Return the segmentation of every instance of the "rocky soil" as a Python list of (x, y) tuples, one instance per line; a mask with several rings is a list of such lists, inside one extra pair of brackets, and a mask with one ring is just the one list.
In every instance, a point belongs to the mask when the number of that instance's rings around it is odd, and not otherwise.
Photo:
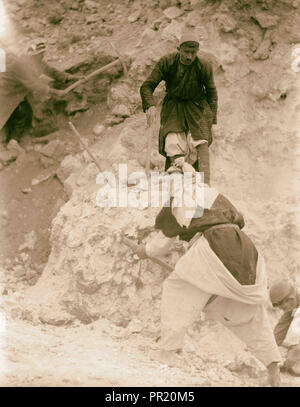
[[(213, 62), (219, 97), (218, 124), (211, 149), (212, 184), (230, 198), (246, 217), (246, 231), (266, 258), (270, 283), (281, 275), (299, 283), (298, 228), (299, 211), (296, 194), (299, 177), (299, 74), (293, 67), (293, 53), (299, 42), (299, 1), (212, 1), (196, 0), (179, 2), (170, 0), (151, 2), (66, 1), (54, 2), (18, 0), (5, 5), (10, 14), (15, 37), (25, 44), (38, 37), (47, 43), (47, 61), (70, 72), (86, 74), (121, 55), (125, 57), (128, 72), (124, 75), (120, 67), (82, 86), (62, 101), (63, 108), (59, 114), (59, 132), (51, 136), (46, 144), (38, 143), (27, 135), (20, 144), (2, 148), (1, 193), (1, 266), (0, 271), (2, 323), (0, 328), (3, 368), (0, 383), (5, 386), (128, 386), (186, 385), (191, 386), (259, 386), (265, 383), (266, 371), (237, 338), (219, 324), (204, 320), (203, 316), (190, 328), (182, 357), (182, 369), (172, 369), (148, 359), (148, 350), (159, 345), (160, 302), (162, 283), (169, 273), (147, 260), (141, 261), (120, 241), (123, 234), (139, 242), (147, 240), (152, 233), (154, 218), (159, 208), (100, 208), (97, 199), (100, 187), (95, 181), (99, 170), (71, 133), (67, 121), (72, 120), (105, 170), (118, 174), (118, 164), (128, 164), (128, 173), (144, 170), (147, 141), (147, 129), (139, 95), (139, 86), (160, 56), (175, 49), (177, 40), (185, 29), (194, 29), (201, 40), (200, 52)], [(157, 152), (157, 133), (152, 138), (151, 167), (162, 171), (164, 162)], [(177, 241), (175, 253), (165, 259), (171, 265), (184, 251), (184, 245)], [(282, 384), (298, 386), (300, 381), (285, 374)], [(161, 102), (164, 90), (160, 85), (156, 92), (157, 104)], [(270, 316), (274, 324), (279, 315), (270, 306)]]

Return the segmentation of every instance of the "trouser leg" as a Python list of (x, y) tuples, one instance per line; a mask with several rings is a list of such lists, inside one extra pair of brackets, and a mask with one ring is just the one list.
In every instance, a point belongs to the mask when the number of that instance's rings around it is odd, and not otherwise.
[(173, 165), (176, 158), (183, 157), (187, 154), (188, 148), (185, 133), (170, 133), (166, 136), (165, 145), (165, 150), (167, 157), (165, 168), (166, 171), (170, 166), (172, 166)]
[(247, 345), (248, 349), (266, 366), (268, 366), (272, 363), (276, 363), (281, 361), (281, 357), (269, 320), (266, 309), (263, 305), (253, 305), (242, 303), (221, 297), (218, 297), (212, 304), (207, 306), (204, 311), (207, 318), (217, 320), (219, 321), (228, 328)]
[(182, 349), (183, 345), (186, 328), (197, 318), (209, 299), (211, 295), (204, 292), (193, 285), (183, 280), (173, 272), (164, 282), (163, 287), (161, 313), (161, 349), (166, 350), (177, 350)]
[(174, 160), (179, 157), (184, 157), (185, 161), (194, 166), (195, 170), (199, 172), (203, 172), (204, 176), (204, 181), (206, 184), (210, 184), (210, 169), (209, 154), (208, 145), (207, 141), (203, 140), (193, 140), (191, 134), (179, 133), (170, 133), (166, 136), (165, 145), (165, 151), (167, 155), (166, 169), (168, 169)]
[(266, 366), (268, 366), (272, 363), (277, 363), (281, 362), (281, 356), (277, 345), (275, 339), (266, 310), (264, 306), (257, 306), (257, 310), (253, 319), (245, 324), (234, 326), (228, 326), (239, 338), (245, 342), (249, 350)]
[(53, 105), (51, 105), (49, 101), (38, 101), (34, 99), (31, 100), (33, 112), (33, 121), (32, 128), (33, 126), (32, 135), (34, 137), (42, 137), (53, 132), (58, 130), (56, 116), (53, 111)]
[(300, 343), (297, 345), (295, 345), (289, 348), (288, 352), (287, 352), (285, 364), (285, 368), (293, 374), (300, 377)]
[(29, 128), (32, 122), (32, 110), (30, 105), (26, 99), (21, 102), (13, 112), (6, 123), (4, 127), (6, 134), (6, 142), (9, 142), (11, 138), (19, 141), (23, 135), (26, 129)]
[(197, 151), (197, 153), (198, 169), (197, 167), (198, 172), (203, 172), (204, 176), (204, 183), (208, 184), (209, 186), (210, 182), (210, 165), (209, 154), (208, 143), (206, 142), (201, 144), (200, 144), (196, 147)]

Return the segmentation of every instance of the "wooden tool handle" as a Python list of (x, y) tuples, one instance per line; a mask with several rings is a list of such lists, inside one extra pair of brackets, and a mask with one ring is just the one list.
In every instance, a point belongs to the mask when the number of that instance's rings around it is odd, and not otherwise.
[(65, 89), (63, 91), (62, 96), (64, 96), (70, 92), (72, 90), (81, 84), (85, 82), (91, 78), (99, 74), (116, 65), (121, 62), (119, 58), (105, 66), (98, 69), (88, 75), (82, 79), (79, 80), (74, 83)]
[(146, 159), (146, 173), (147, 177), (149, 176), (150, 172), (151, 153), (151, 149), (152, 133), (153, 133), (152, 126), (150, 126), (148, 127), (147, 136), (147, 142)]
[[(146, 257), (148, 258), (157, 264), (158, 264), (166, 269), (171, 272), (172, 270), (173, 272), (173, 267), (170, 266), (170, 265), (163, 261), (155, 257), (149, 256)], [(131, 240), (125, 237), (122, 237), (122, 241), (128, 246), (135, 252), (137, 251), (138, 245), (139, 244), (137, 244)]]

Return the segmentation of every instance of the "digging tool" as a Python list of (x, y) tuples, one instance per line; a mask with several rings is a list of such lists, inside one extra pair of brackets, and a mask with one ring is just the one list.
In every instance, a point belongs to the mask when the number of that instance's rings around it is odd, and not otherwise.
[[(170, 272), (171, 272), (175, 269), (167, 263), (155, 257), (149, 256), (146, 257), (151, 260), (157, 264), (161, 266)], [(138, 244), (135, 243), (131, 240), (123, 236), (122, 238), (122, 242), (124, 243), (134, 251), (132, 252), (137, 252)], [(209, 299), (206, 305), (210, 304), (213, 301), (217, 298), (217, 295), (212, 295)]]
[(147, 139), (146, 161), (146, 174), (148, 178), (150, 172), (151, 154), (151, 144), (152, 138), (156, 130), (157, 115), (156, 113), (154, 120), (149, 120), (149, 122), (147, 117), (147, 129), (146, 133)]
[(151, 143), (153, 132), (153, 125), (149, 125), (147, 131), (147, 143), (146, 160), (146, 174), (148, 178), (150, 170), (151, 152)]
[(98, 160), (92, 153), (88, 146), (85, 143), (77, 130), (71, 121), (69, 121), (69, 124), (72, 130), (78, 139), (81, 144), (87, 152), (94, 162), (98, 168), (100, 172), (104, 172), (103, 171), (100, 164)]
[(90, 79), (91, 78), (115, 66), (120, 62), (124, 70), (124, 65), (120, 58), (119, 58), (105, 66), (100, 68), (89, 74), (85, 77), (77, 81), (65, 89), (60, 92), (60, 94), (62, 97), (68, 94), (69, 92), (77, 87), (83, 83), (84, 83)]
[(118, 51), (114, 44), (110, 41), (108, 41), (111, 46), (114, 50), (118, 56), (123, 68), (123, 72), (125, 76), (127, 73), (127, 67), (125, 63), (123, 62), (122, 57), (122, 56)]
[[(73, 132), (78, 139), (81, 144), (87, 152), (92, 159), (93, 161), (96, 165), (100, 172), (103, 172), (103, 170), (99, 161), (93, 154), (89, 148), (85, 143), (77, 130), (71, 121), (69, 121), (69, 124)], [(115, 188), (110, 178), (106, 178), (106, 179), (109, 185), (113, 188)]]

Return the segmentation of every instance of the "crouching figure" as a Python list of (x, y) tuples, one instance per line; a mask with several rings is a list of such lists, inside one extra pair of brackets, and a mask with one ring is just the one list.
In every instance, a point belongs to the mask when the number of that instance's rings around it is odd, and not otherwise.
[(188, 223), (183, 221), (183, 208), (175, 208), (171, 198), (171, 205), (162, 208), (155, 220), (155, 227), (158, 232), (147, 244), (139, 247), (138, 253), (141, 258), (148, 256), (161, 256), (171, 251), (176, 237), (189, 242), (189, 247), (185, 254), (178, 260), (173, 271), (163, 283), (161, 310), (161, 337), (160, 350), (152, 352), (152, 358), (170, 365), (176, 365), (177, 354), (183, 347), (186, 328), (196, 320), (202, 310), (209, 319), (218, 320), (227, 327), (246, 344), (249, 350), (267, 367), (271, 386), (280, 386), (280, 370), (281, 356), (273, 334), (266, 308), (269, 298), (264, 258), (257, 250), (251, 239), (241, 229), (245, 226), (242, 214), (233, 206), (229, 200), (215, 189), (204, 184), (204, 209), (201, 216), (194, 216)]

